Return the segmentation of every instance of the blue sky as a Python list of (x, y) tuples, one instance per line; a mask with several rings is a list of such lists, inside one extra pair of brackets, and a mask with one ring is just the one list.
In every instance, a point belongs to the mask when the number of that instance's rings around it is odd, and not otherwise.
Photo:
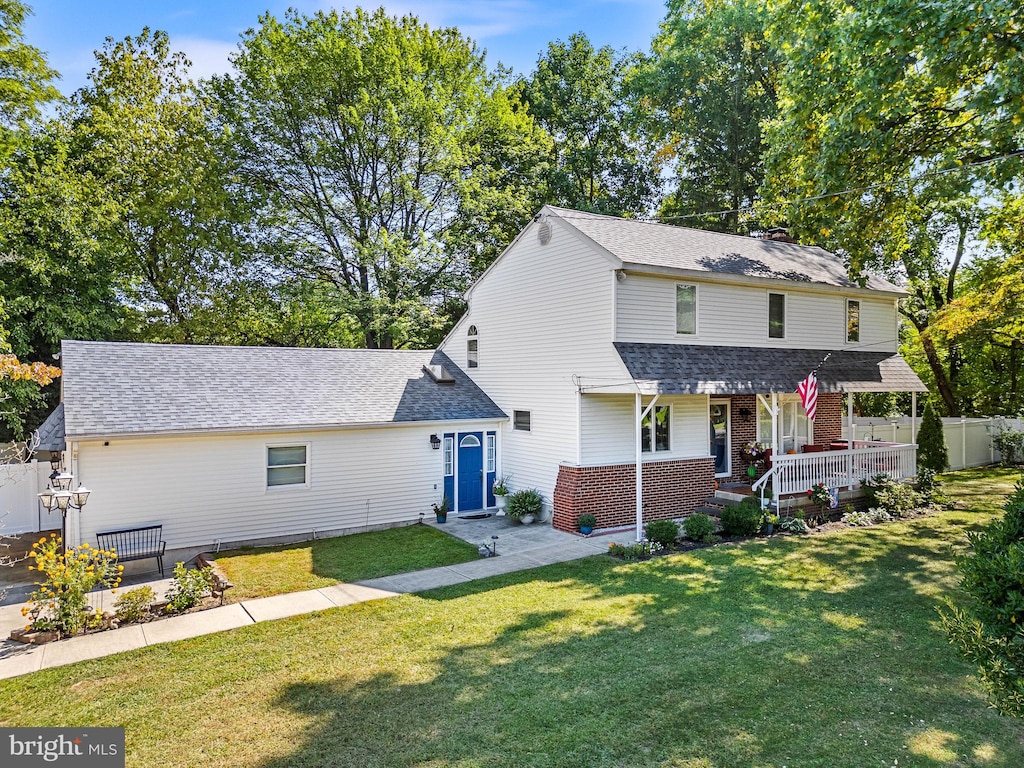
[[(26, 41), (46, 52), (49, 63), (61, 73), (60, 89), (67, 94), (87, 83), (86, 77), (94, 62), (92, 54), (108, 36), (116, 39), (138, 34), (144, 26), (168, 31), (175, 49), (184, 51), (192, 61), (195, 77), (226, 71), (228, 55), (235, 47), (241, 33), (256, 25), (259, 14), (267, 11), (280, 16), (290, 6), (308, 14), (320, 9), (354, 7), (324, 0), (112, 0), (26, 0), (34, 12), (24, 27)], [(486, 50), (489, 66), (500, 62), (523, 74), (531, 71), (539, 54), (548, 43), (583, 30), (597, 46), (647, 50), (664, 14), (664, 0), (468, 0), (386, 0), (385, 7), (395, 15), (411, 12), (432, 26), (456, 26)], [(376, 7), (379, 2), (363, 6)]]

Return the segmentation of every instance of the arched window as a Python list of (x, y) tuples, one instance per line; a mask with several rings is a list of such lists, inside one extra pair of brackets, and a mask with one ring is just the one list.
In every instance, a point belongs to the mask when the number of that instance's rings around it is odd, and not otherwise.
[(470, 325), (467, 334), (467, 367), (474, 368), (478, 367), (478, 333), (476, 325)]

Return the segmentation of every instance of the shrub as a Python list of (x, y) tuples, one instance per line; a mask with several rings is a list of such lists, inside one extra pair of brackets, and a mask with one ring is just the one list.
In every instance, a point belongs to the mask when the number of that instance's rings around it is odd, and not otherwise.
[(949, 463), (948, 454), (942, 422), (929, 399), (925, 402), (920, 430), (917, 437), (918, 443), (917, 461), (919, 466), (931, 469), (938, 473), (945, 471)]
[(919, 506), (921, 502), (921, 496), (908, 484), (896, 481), (886, 474), (880, 474), (863, 484), (869, 503), (871, 507), (880, 507), (894, 517), (899, 517)]
[(543, 499), (542, 495), (538, 489), (523, 489), (509, 495), (506, 512), (508, 516), (517, 520), (528, 514), (532, 514), (539, 517), (542, 511)]
[(29, 556), (36, 562), (29, 570), (37, 570), (42, 578), (21, 613), (30, 618), (30, 627), (37, 630), (56, 631), (63, 635), (74, 635), (86, 627), (88, 603), (86, 596), (94, 587), (117, 588), (124, 567), (116, 564), (116, 555), (113, 551), (97, 550), (87, 543), (65, 550), (59, 536), (53, 534), (48, 538), (42, 538), (34, 544)]
[(646, 524), (645, 529), (645, 537), (650, 541), (656, 542), (666, 549), (673, 546), (679, 533), (679, 526), (674, 520), (655, 520)]
[(914, 484), (914, 489), (918, 492), (921, 503), (942, 505), (948, 503), (948, 498), (942, 490), (942, 484), (935, 471), (928, 468), (919, 468), (918, 475)]
[(590, 513), (583, 513), (577, 517), (577, 526), (579, 529), (586, 528), (593, 528), (596, 526), (597, 520), (596, 516)]
[(1024, 462), (1024, 432), (1017, 431), (1004, 425), (994, 434), (992, 440), (994, 446), (1001, 456), (1001, 463), (1005, 466), (1015, 465)]
[(875, 524), (879, 522), (885, 522), (893, 520), (891, 515), (883, 509), (877, 508), (872, 508), (865, 511), (856, 511), (852, 510), (846, 513), (841, 517), (842, 521), (855, 526), (866, 526)]
[(636, 561), (646, 559), (662, 549), (661, 545), (656, 542), (650, 541), (644, 541), (624, 545), (612, 542), (609, 546), (609, 554), (623, 559), (629, 561)]
[(781, 517), (778, 525), (780, 530), (783, 531), (801, 534), (805, 534), (809, 532), (809, 528), (803, 517)]
[(716, 526), (714, 520), (708, 515), (701, 513), (690, 515), (684, 522), (684, 530), (687, 538), (694, 541), (708, 541), (713, 536)]
[(979, 665), (982, 679), (991, 701), (1002, 713), (1019, 717), (1024, 716), (1024, 676), (1020, 672), (1024, 666), (1024, 548), (1024, 479), (1006, 501), (1002, 518), (988, 524), (983, 530), (968, 533), (970, 550), (955, 559), (961, 577), (960, 584), (968, 599), (960, 608), (947, 598), (945, 610), (940, 609), (943, 624), (951, 640), (969, 660)]
[(183, 562), (179, 562), (175, 564), (172, 581), (166, 593), (169, 611), (175, 613), (183, 612), (197, 605), (202, 599), (210, 594), (212, 583), (212, 568), (194, 569), (188, 569)]
[(728, 536), (751, 536), (757, 534), (761, 526), (762, 512), (758, 500), (750, 497), (739, 503), (725, 507), (722, 512), (720, 517), (723, 533)]
[(148, 614), (150, 605), (155, 599), (155, 594), (152, 588), (148, 586), (143, 586), (131, 590), (118, 597), (114, 604), (115, 614), (118, 620), (123, 623), (139, 622)]

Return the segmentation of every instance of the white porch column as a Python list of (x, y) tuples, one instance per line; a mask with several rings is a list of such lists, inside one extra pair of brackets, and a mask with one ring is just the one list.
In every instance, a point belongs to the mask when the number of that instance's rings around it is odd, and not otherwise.
[(852, 391), (847, 393), (848, 402), (847, 406), (848, 416), (847, 464), (847, 470), (848, 490), (854, 490), (854, 466), (853, 457), (854, 435), (855, 428), (854, 419), (854, 394)]
[(642, 474), (642, 406), (641, 395), (638, 391), (635, 395), (635, 435), (636, 489), (635, 493), (636, 507), (636, 541), (641, 541), (643, 537), (643, 507)]
[(916, 443), (917, 396), (917, 391), (912, 392), (911, 425), (911, 443), (914, 444)]

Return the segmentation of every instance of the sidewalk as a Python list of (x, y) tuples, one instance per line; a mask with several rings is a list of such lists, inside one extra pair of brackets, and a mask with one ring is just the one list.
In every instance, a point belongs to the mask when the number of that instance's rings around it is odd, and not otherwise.
[[(409, 593), (414, 593), (604, 553), (612, 541), (627, 542), (632, 540), (631, 532), (587, 538), (556, 531), (544, 523), (531, 526), (513, 525), (506, 517), (470, 521), (450, 519), (441, 529), (472, 544), (496, 543), (499, 556), (348, 584), (343, 583), (320, 589), (279, 595), (232, 604), (194, 613), (77, 637), (40, 646), (27, 645), (4, 639), (0, 644), (0, 679), (7, 678), (162, 643), (177, 641), (267, 621)], [(0, 637), (8, 637), (11, 630), (25, 625), (20, 604), (0, 607)], [(168, 579), (146, 582), (161, 595), (169, 583)], [(100, 605), (110, 607), (115, 596), (107, 592), (99, 597)]]

